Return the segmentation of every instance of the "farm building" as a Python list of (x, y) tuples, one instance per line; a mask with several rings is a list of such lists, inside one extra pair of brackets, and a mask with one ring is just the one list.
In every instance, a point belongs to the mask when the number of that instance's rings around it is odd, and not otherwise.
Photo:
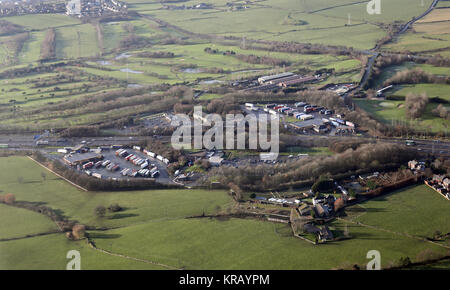
[(213, 156), (209, 158), (209, 161), (212, 166), (220, 166), (222, 163), (224, 159), (221, 157), (217, 156)]
[(285, 72), (287, 73), (282, 73), (274, 75), (267, 76), (263, 76), (257, 79), (260, 84), (264, 84), (268, 82), (283, 78), (287, 77), (294, 76), (294, 73), (290, 72)]

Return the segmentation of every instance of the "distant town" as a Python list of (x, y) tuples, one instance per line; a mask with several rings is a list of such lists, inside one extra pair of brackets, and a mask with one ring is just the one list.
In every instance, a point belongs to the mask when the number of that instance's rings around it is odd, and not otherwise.
[(96, 17), (108, 15), (115, 15), (120, 14), (125, 15), (127, 12), (127, 6), (125, 2), (113, 0), (97, 0), (93, 1), (85, 0), (77, 0), (63, 1), (59, 0), (41, 1), (36, 1), (32, 0), (24, 2), (10, 1), (4, 1), (0, 3), (0, 16), (15, 16), (31, 14), (59, 14), (64, 13), (70, 16), (79, 17)]

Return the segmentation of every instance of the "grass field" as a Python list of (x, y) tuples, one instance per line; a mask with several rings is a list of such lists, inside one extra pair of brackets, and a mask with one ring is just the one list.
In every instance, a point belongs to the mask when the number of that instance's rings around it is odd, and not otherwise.
[(399, 90), (394, 93), (396, 94), (394, 95), (405, 96), (409, 93), (413, 93), (417, 94), (426, 93), (429, 98), (437, 97), (450, 101), (450, 87), (449, 85), (441, 84), (416, 84), (414, 85), (402, 85)]
[[(105, 234), (113, 236), (114, 241), (100, 237), (94, 238), (98, 246), (108, 250), (112, 249), (117, 252), (131, 256), (154, 260), (174, 266), (189, 269), (329, 269), (355, 263), (363, 264), (368, 261), (364, 258), (368, 250), (377, 249), (383, 254), (382, 264), (385, 266), (403, 256), (414, 256), (428, 247), (437, 252), (444, 252), (438, 246), (428, 245), (422, 242), (381, 231), (377, 231), (353, 224), (348, 224), (347, 229), (353, 238), (349, 240), (330, 243), (323, 246), (315, 246), (300, 240), (292, 236), (289, 227), (285, 225), (251, 220), (234, 219), (223, 221), (204, 219), (188, 220), (160, 221), (109, 231)], [(345, 222), (335, 222), (332, 228), (338, 231), (343, 231), (345, 227)]]
[[(351, 45), (357, 48), (370, 48), (374, 46), (375, 42), (383, 36), (384, 31), (375, 24), (382, 23), (390, 23), (396, 21), (406, 21), (422, 13), (431, 2), (431, 0), (423, 1), (423, 7), (420, 2), (414, 3), (409, 0), (390, 1), (382, 4), (382, 13), (378, 15), (368, 15), (366, 7), (368, 3), (345, 0), (318, 1), (268, 0), (264, 1), (250, 1), (245, 4), (246, 8), (237, 10), (225, 5), (228, 1), (205, 1), (213, 5), (212, 9), (186, 10), (178, 10), (172, 11), (161, 9), (162, 5), (151, 2), (139, 2), (134, 5), (132, 0), (129, 8), (163, 20), (187, 30), (198, 33), (245, 37), (256, 39), (284, 41), (289, 41), (294, 39), (299, 42), (320, 43), (330, 45)], [(182, 3), (187, 6), (201, 3), (196, 0)]]
[(80, 263), (83, 270), (96, 269), (131, 269), (140, 270), (144, 269), (155, 270), (160, 270), (164, 269), (163, 267), (104, 254), (91, 249), (87, 244), (85, 240), (75, 242), (69, 241), (61, 234), (50, 235), (5, 242), (0, 242), (0, 269), (5, 270), (19, 269), (40, 270), (65, 270), (67, 263), (71, 260), (66, 258), (68, 251), (75, 250), (79, 251), (81, 259)]
[(448, 57), (450, 48), (449, 44), (450, 38), (449, 30), (450, 31), (450, 8), (443, 8), (441, 9), (436, 9), (426, 16), (418, 21), (413, 25), (413, 29), (402, 36), (394, 43), (387, 45), (384, 49), (401, 51), (408, 50), (414, 52), (423, 52), (429, 54), (439, 54)]
[[(21, 157), (0, 158), (0, 170), (5, 173), (0, 176), (1, 190), (16, 193), (17, 200), (40, 201), (53, 208), (59, 210), (68, 217), (90, 225), (120, 227), (105, 231), (89, 231), (90, 237), (99, 248), (131, 257), (164, 264), (170, 267), (190, 269), (328, 269), (348, 266), (357, 263), (364, 266), (367, 250), (378, 249), (382, 254), (382, 263), (385, 267), (405, 256), (413, 257), (426, 249), (443, 253), (441, 247), (397, 234), (373, 229), (344, 220), (333, 222), (332, 229), (336, 232), (348, 231), (352, 239), (330, 243), (319, 247), (304, 242), (292, 236), (290, 228), (286, 225), (247, 219), (218, 220), (214, 219), (185, 219), (186, 216), (223, 210), (230, 205), (230, 199), (224, 191), (167, 190), (109, 193), (81, 192), (48, 172), (45, 181), (41, 176), (43, 169), (28, 159)], [(108, 255), (89, 248), (85, 241), (69, 242), (61, 233), (0, 243), (0, 269), (64, 269), (68, 260), (65, 256), (69, 249), (80, 250), (82, 269), (161, 269), (159, 266)], [(407, 191), (387, 197), (392, 202), (377, 200), (363, 205), (369, 209), (361, 219), (368, 223), (384, 219), (396, 219), (394, 225), (411, 234), (425, 235), (436, 228), (446, 232), (446, 215), (438, 216), (439, 212), (448, 212), (445, 201), (434, 192)], [(93, 208), (98, 205), (108, 205), (115, 202), (125, 207), (125, 211), (99, 218), (94, 217)], [(414, 223), (409, 224), (411, 210), (415, 212)], [(22, 176), (24, 180), (20, 184), (17, 176)], [(30, 228), (21, 228), (25, 233)], [(387, 217), (379, 216), (384, 212)]]
[(56, 28), (56, 53), (58, 58), (63, 59), (71, 59), (75, 58), (95, 56), (100, 54), (99, 46), (97, 41), (95, 28), (90, 24), (82, 24), (68, 27)]
[(351, 220), (393, 231), (405, 234), (413, 235), (419, 237), (432, 237), (434, 232), (438, 230), (445, 233), (450, 232), (450, 225), (448, 221), (450, 217), (450, 203), (439, 194), (425, 185), (413, 186), (373, 200), (358, 205), (347, 211)]
[(407, 125), (420, 130), (425, 130), (433, 132), (447, 132), (450, 128), (450, 122), (442, 118), (437, 117), (432, 114), (432, 111), (437, 107), (438, 103), (429, 103), (424, 114), (419, 119), (413, 120), (408, 120), (403, 105), (404, 101), (375, 100), (354, 99), (354, 102), (361, 108), (368, 112), (380, 121), (389, 124), (397, 124), (399, 123)]
[[(1, 158), (0, 169), (5, 170), (0, 179), (0, 190), (14, 193), (17, 200), (45, 202), (47, 206), (60, 210), (67, 217), (85, 224), (101, 226), (122, 226), (157, 219), (169, 219), (214, 212), (219, 207), (225, 208), (231, 201), (228, 195), (223, 191), (191, 190), (160, 190), (125, 192), (90, 192), (86, 193), (79, 190), (46, 171), (28, 158), (18, 157), (14, 158)], [(97, 219), (94, 213), (95, 207), (99, 205), (108, 206), (114, 203), (118, 203), (127, 210), (114, 214), (109, 214), (103, 219)], [(40, 175), (43, 171), (48, 174), (47, 180), (43, 181)], [(18, 176), (22, 176), (24, 180), (22, 184), (18, 182)]]
[(32, 212), (25, 209), (17, 208), (1, 204), (0, 203), (0, 219), (3, 221), (0, 225), (0, 239), (12, 238), (16, 238), (21, 237), (28, 235), (48, 232), (57, 230), (56, 224), (46, 217), (37, 213)]

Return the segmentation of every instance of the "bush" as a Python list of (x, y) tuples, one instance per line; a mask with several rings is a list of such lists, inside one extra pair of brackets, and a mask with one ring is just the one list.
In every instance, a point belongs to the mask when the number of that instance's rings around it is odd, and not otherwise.
[(319, 180), (318, 180), (312, 185), (311, 190), (314, 192), (321, 192), (329, 190), (333, 188), (333, 180), (329, 179), (324, 176), (320, 176)]
[(4, 202), (6, 204), (14, 204), (16, 199), (14, 194), (10, 193), (7, 193), (4, 197), (3, 203)]
[(86, 235), (86, 231), (85, 233), (86, 227), (84, 225), (80, 224), (77, 224), (73, 226), (72, 231), (72, 235), (75, 240), (79, 240), (84, 238)]
[(109, 211), (112, 212), (117, 212), (122, 210), (123, 209), (119, 204), (115, 203), (116, 204), (111, 204), (108, 208)]
[(97, 217), (104, 217), (106, 213), (106, 208), (103, 206), (100, 205), (95, 208), (94, 212)]

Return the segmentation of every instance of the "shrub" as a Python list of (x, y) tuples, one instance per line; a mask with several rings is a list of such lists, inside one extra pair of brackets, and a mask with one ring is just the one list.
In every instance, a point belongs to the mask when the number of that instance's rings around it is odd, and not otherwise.
[(95, 208), (94, 212), (97, 217), (104, 217), (106, 213), (106, 208), (103, 206), (100, 205)]
[(84, 225), (80, 224), (77, 224), (73, 226), (72, 231), (72, 235), (75, 240), (79, 240), (84, 238), (86, 235), (86, 231), (85, 233), (86, 227)]
[(14, 204), (16, 199), (14, 194), (10, 193), (7, 193), (4, 197), (4, 203), (9, 204)]
[(116, 204), (111, 204), (108, 208), (109, 211), (112, 212), (117, 212), (122, 210), (123, 209), (119, 204), (115, 203)]

